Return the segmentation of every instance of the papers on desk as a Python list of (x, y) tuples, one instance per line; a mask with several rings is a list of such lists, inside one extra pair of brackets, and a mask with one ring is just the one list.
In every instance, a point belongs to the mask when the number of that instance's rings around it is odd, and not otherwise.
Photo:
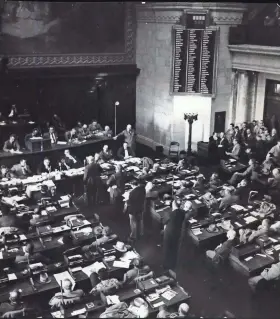
[(53, 227), (52, 229), (54, 234), (55, 233), (61, 232), (66, 230), (70, 230), (70, 227), (66, 225), (61, 225), (63, 226)]
[(107, 163), (104, 163), (99, 166), (103, 169), (110, 169), (112, 165)]
[(20, 234), (19, 237), (21, 241), (23, 241), (27, 239), (27, 238), (24, 234)]
[(29, 265), (30, 269), (34, 270), (33, 269), (44, 267), (42, 263), (40, 262), (38, 263), (31, 264)]
[(106, 268), (103, 262), (96, 262), (91, 265), (87, 266), (83, 268), (82, 269), (82, 270), (89, 278), (92, 273), (97, 273), (100, 269), (104, 268), (105, 270)]
[(195, 198), (194, 203), (196, 203), (198, 205), (202, 204), (202, 202), (196, 199)]
[(228, 160), (230, 163), (234, 163), (238, 161), (235, 159), (230, 159)]
[(13, 273), (9, 274), (8, 273), (8, 277), (9, 281), (12, 281), (17, 279), (17, 276)]
[(237, 211), (243, 211), (244, 209), (244, 207), (240, 205), (235, 204), (230, 207)]
[(274, 243), (278, 242), (276, 239), (269, 237), (270, 241), (272, 241)]
[(76, 267), (71, 269), (72, 273), (80, 271), (82, 271), (82, 267), (80, 266)]
[(243, 260), (248, 261), (254, 258), (251, 256), (250, 256), (248, 257)]
[(250, 213), (250, 214), (256, 217), (259, 217), (260, 215), (260, 213), (253, 211), (251, 212)]
[(193, 218), (191, 218), (190, 220), (189, 218), (189, 223), (191, 223), (192, 224), (197, 222), (197, 220)]
[(131, 166), (126, 169), (128, 171), (132, 171), (136, 172), (140, 171), (140, 168), (136, 166)]
[(76, 255), (68, 256), (69, 261), (70, 260), (78, 258), (78, 259), (82, 258), (82, 255), (78, 254)]
[(257, 219), (256, 218), (252, 216), (247, 216), (249, 217), (245, 217), (244, 219), (246, 223), (247, 224), (257, 221)]
[(30, 121), (27, 123), (31, 124), (35, 124), (35, 122), (34, 121)]
[(61, 311), (54, 311), (56, 312), (52, 312), (51, 314), (53, 318), (64, 318), (64, 313)]
[(277, 252), (278, 251), (280, 250), (280, 244), (276, 245), (275, 244), (274, 248)]
[(139, 259), (140, 255), (139, 257), (139, 254), (138, 254), (132, 250), (130, 251), (128, 251), (125, 253), (124, 254), (120, 259), (122, 261), (130, 261), (134, 259)]
[(202, 232), (200, 228), (195, 228), (193, 229), (192, 230), (193, 234), (196, 236), (202, 234)]
[(128, 269), (130, 266), (130, 261), (123, 261), (115, 260), (113, 263), (113, 267), (117, 268), (121, 268)]
[(77, 234), (82, 234), (86, 236), (90, 235), (93, 231), (94, 230), (90, 227), (87, 227), (83, 228), (74, 232), (75, 234), (79, 233)]
[(108, 305), (115, 305), (120, 303), (119, 296), (115, 295), (108, 295), (107, 297), (106, 295), (106, 300)]
[(50, 207), (46, 207), (46, 211), (52, 213), (50, 212), (54, 212), (57, 211), (56, 207), (52, 206), (48, 206)]
[(235, 222), (235, 223), (238, 227), (242, 227), (242, 224), (238, 223), (240, 222)]
[(81, 314), (83, 314), (87, 312), (86, 308), (80, 308), (82, 309), (78, 309), (72, 312), (71, 313), (72, 316), (77, 316)]
[(267, 256), (263, 254), (257, 253), (256, 255), (266, 258)]
[(57, 145), (66, 145), (67, 143), (68, 142), (62, 141), (57, 141)]
[(176, 292), (170, 289), (171, 290), (168, 290), (161, 295), (162, 297), (169, 301), (174, 298), (177, 294)]
[(61, 285), (61, 281), (65, 281), (63, 280), (68, 279), (71, 281), (72, 285), (72, 289), (76, 288), (75, 287), (75, 282), (74, 280), (68, 271), (66, 271), (56, 274), (54, 274), (54, 276), (59, 286)]
[(62, 245), (64, 244), (63, 239), (63, 237), (60, 238), (56, 241)]
[(165, 304), (163, 301), (161, 301), (152, 305), (153, 308), (157, 308)]

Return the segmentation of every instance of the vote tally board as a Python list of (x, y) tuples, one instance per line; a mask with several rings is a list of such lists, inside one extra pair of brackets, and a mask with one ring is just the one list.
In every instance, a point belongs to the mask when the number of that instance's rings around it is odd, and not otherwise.
[(174, 47), (173, 66), (172, 93), (189, 93), (212, 94), (214, 93), (215, 75), (216, 75), (215, 68), (216, 42), (217, 30), (212, 28), (200, 29), (186, 29), (184, 26), (173, 26), (173, 43)]

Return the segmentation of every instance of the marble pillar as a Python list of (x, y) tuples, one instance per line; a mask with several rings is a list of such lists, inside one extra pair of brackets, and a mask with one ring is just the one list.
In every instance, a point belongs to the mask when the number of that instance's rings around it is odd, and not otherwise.
[(248, 95), (249, 81), (248, 72), (246, 71), (238, 71), (238, 77), (237, 94), (235, 123), (238, 125), (242, 124), (245, 120), (246, 122), (248, 118)]
[(231, 82), (232, 84), (231, 89), (231, 93), (229, 103), (227, 122), (227, 126), (228, 128), (230, 124), (235, 122), (236, 109), (237, 91), (238, 78), (237, 74), (237, 70), (232, 70), (231, 77)]
[(257, 95), (258, 77), (259, 73), (257, 72), (251, 72), (250, 77), (250, 111), (249, 120), (252, 121), (255, 119), (256, 115), (256, 103)]

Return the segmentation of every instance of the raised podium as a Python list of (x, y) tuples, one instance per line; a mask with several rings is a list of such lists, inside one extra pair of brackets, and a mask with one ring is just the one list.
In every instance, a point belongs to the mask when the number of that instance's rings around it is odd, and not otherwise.
[(46, 150), (51, 149), (51, 140), (50, 138), (36, 137), (34, 138), (30, 138), (29, 143), (30, 141), (30, 150), (31, 152), (42, 151)]

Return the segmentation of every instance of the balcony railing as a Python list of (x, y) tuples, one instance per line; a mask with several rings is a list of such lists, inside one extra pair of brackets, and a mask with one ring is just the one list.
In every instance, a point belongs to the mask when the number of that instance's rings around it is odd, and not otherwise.
[(229, 37), (229, 44), (232, 45), (248, 44), (249, 45), (272, 46), (280, 46), (280, 27), (268, 26), (261, 26), (255, 25), (257, 26), (239, 26), (230, 28)]

